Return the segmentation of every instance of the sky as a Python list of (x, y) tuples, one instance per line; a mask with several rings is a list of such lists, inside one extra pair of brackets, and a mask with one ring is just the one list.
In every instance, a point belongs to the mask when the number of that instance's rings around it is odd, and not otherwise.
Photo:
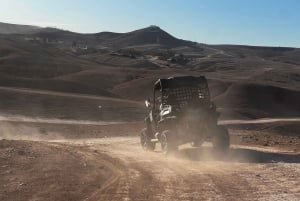
[(127, 32), (153, 25), (157, 25), (174, 36), (178, 38), (204, 43), (213, 44), (234, 44), (268, 46), (279, 46), (300, 47), (300, 0), (51, 0), (47, 1), (35, 0), (0, 0), (0, 22), (56, 27), (76, 32), (85, 33), (94, 33), (103, 31), (122, 32)]

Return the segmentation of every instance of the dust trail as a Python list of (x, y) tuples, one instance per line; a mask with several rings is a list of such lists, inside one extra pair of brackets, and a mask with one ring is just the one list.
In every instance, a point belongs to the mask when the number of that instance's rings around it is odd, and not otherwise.
[(111, 97), (100, 96), (84, 94), (77, 93), (63, 92), (51, 91), (47, 90), (43, 90), (27, 88), (10, 87), (6, 87), (0, 86), (0, 90), (11, 91), (13, 91), (23, 93), (39, 94), (44, 95), (50, 95), (66, 97), (81, 98), (91, 99), (100, 100), (105, 100), (121, 102), (128, 103), (132, 103), (140, 105), (144, 105), (145, 104), (139, 101), (136, 101), (124, 99), (115, 98)]
[(66, 120), (65, 119), (45, 118), (40, 118), (28, 117), (16, 115), (12, 116), (13, 115), (5, 116), (1, 116), (0, 114), (0, 121), (16, 122), (35, 123), (39, 123), (58, 124), (67, 124), (71, 125), (75, 124), (80, 125), (101, 125), (99, 126), (105, 125), (124, 124), (131, 124), (127, 122), (115, 121), (97, 121), (79, 120), (74, 120), (70, 119)]
[(49, 132), (40, 128), (30, 126), (22, 125), (15, 125), (14, 123), (10, 122), (11, 123), (5, 122), (1, 122), (0, 127), (0, 140), (4, 139), (9, 140), (21, 140), (40, 141), (56, 139), (64, 139), (64, 136), (56, 132)]
[(267, 123), (284, 122), (300, 122), (300, 118), (261, 118), (263, 119), (246, 120), (222, 120), (217, 122), (221, 125), (226, 125), (243, 124), (262, 124)]

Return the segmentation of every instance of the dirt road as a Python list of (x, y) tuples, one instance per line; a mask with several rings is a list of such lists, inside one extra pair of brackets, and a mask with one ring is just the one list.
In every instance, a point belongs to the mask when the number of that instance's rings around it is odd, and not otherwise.
[(69, 141), (63, 143), (80, 145), (84, 145), (98, 152), (108, 155), (118, 161), (117, 170), (115, 179), (106, 181), (105, 186), (91, 194), (86, 200), (173, 200), (286, 200), (300, 200), (300, 154), (290, 153), (283, 153), (276, 150), (250, 147), (233, 146), (229, 152), (225, 157), (219, 158), (212, 154), (210, 146), (207, 145), (202, 148), (192, 148), (187, 145), (180, 147), (179, 151), (176, 155), (168, 157), (163, 156), (157, 147), (156, 152), (148, 152), (142, 151), (136, 137), (118, 137), (111, 138)]
[[(142, 150), (139, 143), (139, 138), (134, 136), (119, 137), (113, 133), (131, 132), (132, 128), (128, 126), (111, 124), (99, 127), (103, 133), (96, 138), (83, 137), (95, 128), (90, 125), (82, 124), (81, 137), (76, 139), (70, 139), (66, 133), (60, 140), (48, 140), (44, 138), (37, 138), (37, 141), (11, 141), (12, 137), (5, 140), (0, 140), (0, 200), (83, 200), (90, 201), (99, 200), (103, 201), (136, 200), (170, 201), (179, 200), (187, 201), (192, 200), (283, 200), (300, 201), (300, 150), (286, 151), (291, 149), (278, 148), (271, 146), (250, 146), (232, 145), (228, 153), (222, 157), (213, 156), (210, 144), (206, 144), (201, 148), (193, 148), (188, 145), (179, 146), (179, 150), (175, 155), (166, 157), (160, 152), (160, 143), (154, 152), (147, 152)], [(73, 134), (74, 130), (63, 129), (59, 132), (69, 132)], [(55, 124), (51, 122), (51, 128)], [(37, 132), (33, 128), (31, 132)], [(68, 127), (73, 126), (66, 123)], [(45, 131), (39, 135), (44, 135)]]

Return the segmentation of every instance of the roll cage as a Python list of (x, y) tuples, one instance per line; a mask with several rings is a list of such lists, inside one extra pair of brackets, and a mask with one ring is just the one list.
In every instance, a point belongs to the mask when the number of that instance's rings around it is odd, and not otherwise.
[(187, 105), (192, 102), (196, 103), (203, 102), (207, 103), (210, 102), (210, 96), (207, 81), (205, 77), (203, 76), (196, 77), (192, 76), (184, 76), (182, 77), (173, 77), (165, 79), (160, 79), (156, 81), (154, 85), (153, 98), (153, 109), (156, 110), (158, 105), (162, 106), (169, 105), (176, 105), (179, 107), (183, 107)]

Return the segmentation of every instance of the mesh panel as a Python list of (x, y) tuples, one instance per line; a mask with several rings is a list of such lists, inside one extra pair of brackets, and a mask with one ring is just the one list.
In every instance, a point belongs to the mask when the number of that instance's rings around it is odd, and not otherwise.
[(173, 105), (178, 104), (179, 107), (183, 107), (187, 105), (189, 101), (194, 100), (192, 101), (207, 100), (209, 99), (209, 96), (208, 91), (205, 86), (200, 86), (198, 87), (183, 87), (171, 89), (165, 89), (163, 92), (163, 104), (169, 104)]

